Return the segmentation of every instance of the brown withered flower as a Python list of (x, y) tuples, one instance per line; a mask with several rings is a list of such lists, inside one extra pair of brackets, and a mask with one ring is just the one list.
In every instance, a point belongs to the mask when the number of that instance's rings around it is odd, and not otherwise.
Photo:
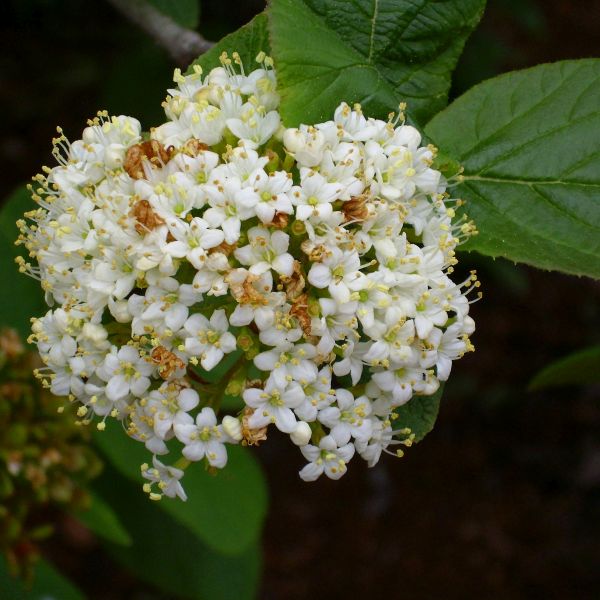
[(297, 319), (302, 330), (307, 337), (311, 336), (311, 317), (308, 311), (308, 294), (303, 293), (294, 300), (291, 307), (290, 312)]
[(267, 439), (267, 427), (255, 428), (249, 427), (248, 422), (254, 412), (253, 408), (247, 406), (244, 410), (241, 425), (243, 440), (241, 444), (251, 446), (255, 445), (257, 446), (263, 441)]
[(151, 361), (158, 365), (158, 371), (160, 376), (165, 380), (170, 378), (176, 371), (185, 369), (185, 363), (175, 354), (163, 346), (156, 346), (151, 353)]
[(369, 213), (366, 202), (367, 198), (362, 194), (361, 196), (353, 197), (349, 200), (343, 203), (342, 210), (346, 222), (354, 222), (363, 221), (368, 217)]
[(228, 282), (230, 285), (230, 291), (239, 304), (249, 304), (263, 306), (268, 304), (268, 298), (258, 289), (254, 285), (255, 282), (260, 280), (260, 276), (250, 273), (249, 273), (244, 280), (240, 282), (228, 278)]
[(165, 148), (161, 143), (156, 140), (149, 140), (132, 146), (127, 150), (124, 165), (125, 171), (134, 179), (140, 179), (145, 177), (144, 166), (144, 161), (153, 168), (157, 168), (161, 167), (169, 161), (172, 155), (172, 149)]
[(233, 244), (229, 244), (223, 241), (222, 243), (208, 250), (209, 254), (217, 253), (221, 253), (229, 257), (238, 246), (237, 242)]
[(284, 229), (288, 224), (289, 219), (289, 215), (285, 213), (280, 212), (276, 212), (274, 216), (272, 221), (267, 225), (277, 229)]
[(187, 140), (181, 149), (181, 152), (189, 156), (194, 157), (198, 156), (201, 152), (209, 149), (208, 145), (195, 138), (190, 138), (192, 139)]
[(143, 198), (135, 202), (129, 213), (136, 221), (135, 228), (138, 234), (143, 235), (165, 223), (164, 219), (154, 212), (149, 202)]
[(303, 241), (301, 245), (301, 249), (308, 257), (311, 262), (321, 262), (328, 252), (326, 247), (321, 244), (317, 244), (311, 240), (308, 239)]
[(297, 300), (302, 294), (305, 288), (306, 280), (300, 261), (294, 260), (292, 273), (289, 277), (281, 275), (280, 278), (285, 290), (287, 299), (291, 301)]

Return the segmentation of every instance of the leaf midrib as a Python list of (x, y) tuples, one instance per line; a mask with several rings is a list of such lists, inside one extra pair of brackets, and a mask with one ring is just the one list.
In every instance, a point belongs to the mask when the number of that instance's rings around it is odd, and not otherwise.
[[(449, 48), (444, 48), (425, 62), (412, 64), (405, 63), (406, 71), (405, 76), (397, 82), (389, 80), (384, 71), (386, 66), (372, 61), (372, 57), (374, 45), (375, 25), (377, 14), (373, 14), (368, 58), (364, 56), (345, 39), (341, 36), (339, 32), (332, 28), (325, 18), (314, 11), (312, 7), (305, 4), (306, 9), (313, 15), (320, 18), (324, 29), (337, 39), (346, 50), (353, 55), (357, 62), (341, 67), (330, 68), (319, 77), (333, 71), (341, 71), (353, 68), (365, 68), (374, 70), (378, 78), (394, 96), (398, 95), (397, 89), (412, 79), (416, 72), (423, 70), (424, 65), (431, 64)], [(401, 39), (416, 18), (423, 5), (422, 2), (418, 9), (414, 11), (399, 37)], [(312, 78), (308, 77), (304, 79), (295, 81), (294, 86)], [(426, 98), (415, 95), (411, 96), (405, 93), (406, 97), (421, 99)], [(447, 96), (447, 92), (437, 94), (433, 97)], [(378, 14), (378, 4), (379, 0), (375, 0), (375, 6)], [(308, 66), (323, 67), (323, 65), (308, 65)], [(302, 63), (304, 67), (308, 63)]]
[(376, 24), (378, 16), (378, 10), (379, 0), (374, 0), (373, 7), (373, 14), (371, 20), (371, 28), (369, 42), (369, 51), (367, 61), (369, 64), (373, 64), (372, 59), (374, 48), (374, 40)]
[(594, 183), (565, 180), (549, 180), (517, 179), (513, 179), (495, 176), (496, 177), (489, 177), (478, 175), (463, 175), (463, 181), (478, 181), (502, 183), (525, 185), (529, 186), (538, 185), (562, 185), (600, 188), (600, 183)]
[[(512, 223), (518, 228), (529, 233), (532, 238), (537, 238), (544, 241), (567, 248), (571, 251), (576, 250), (581, 253), (587, 255), (597, 258), (597, 253), (580, 247), (575, 248), (568, 243), (554, 237), (553, 236), (543, 235), (543, 231), (537, 230), (533, 230), (525, 225), (524, 225), (522, 221), (518, 221), (512, 217), (509, 213), (500, 211), (497, 205), (488, 198), (484, 196), (471, 186), (466, 186), (481, 200), (488, 205), (498, 214), (504, 217)], [(527, 262), (527, 260), (522, 260), (522, 262)], [(492, 242), (494, 239), (492, 236)]]
[[(584, 66), (583, 64), (572, 71), (570, 75), (548, 94), (521, 113), (513, 116), (510, 120), (501, 127), (492, 132), (486, 137), (481, 138), (476, 141), (475, 145), (467, 149), (462, 155), (461, 160), (465, 161), (482, 148), (492, 142), (508, 128), (532, 113), (551, 99), (558, 92), (562, 89), (567, 81), (579, 73)], [(504, 78), (509, 78), (514, 74), (508, 73), (496, 79), (501, 80)], [(474, 88), (475, 89), (486, 84), (486, 82), (483, 82)]]
[[(515, 146), (513, 146), (505, 152), (494, 157), (492, 161), (484, 166), (478, 173), (483, 173), (491, 169), (502, 163), (507, 158), (515, 155), (519, 153), (524, 149), (533, 144), (539, 143), (540, 141), (557, 133), (565, 129), (581, 123), (591, 118), (595, 118), (600, 116), (600, 110), (595, 112), (589, 113), (577, 119), (570, 122), (564, 123), (557, 127), (549, 130), (538, 136), (527, 140)], [(461, 162), (466, 162), (467, 157), (465, 156), (461, 158)]]

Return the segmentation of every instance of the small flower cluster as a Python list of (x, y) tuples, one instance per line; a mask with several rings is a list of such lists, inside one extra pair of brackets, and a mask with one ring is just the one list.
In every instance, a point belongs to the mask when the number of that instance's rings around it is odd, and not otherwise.
[(19, 335), (13, 329), (1, 329), (0, 334), (0, 549), (11, 572), (30, 580), (33, 567), (40, 553), (38, 545), (53, 533), (52, 510), (81, 511), (89, 506), (90, 498), (84, 486), (100, 472), (101, 464), (90, 444), (90, 431), (74, 424), (74, 411), (72, 407), (64, 407), (63, 400), (40, 388), (31, 371), (40, 361), (36, 353), (27, 351)]
[[(461, 200), (450, 200), (443, 175), (432, 167), (436, 149), (421, 146), (421, 135), (400, 116), (384, 121), (364, 117), (359, 106), (339, 105), (332, 121), (286, 130), (280, 122), (275, 72), (269, 56), (258, 55), (259, 68), (246, 75), (237, 53), (204, 76), (197, 65), (187, 77), (176, 71), (174, 87), (164, 104), (167, 121), (144, 136), (135, 118), (100, 114), (73, 144), (61, 134), (54, 142), (59, 165), (37, 177), (33, 192), (40, 207), (21, 222), (21, 240), (36, 263), (21, 261), (21, 270), (39, 278), (52, 310), (33, 322), (33, 336), (47, 369), (39, 375), (56, 395), (66, 395), (80, 404), (78, 415), (85, 421), (114, 417), (153, 454), (153, 465), (141, 468), (151, 497), (186, 496), (179, 481), (188, 462), (204, 460), (212, 468), (223, 468), (227, 461), (226, 444), (256, 444), (265, 439), (270, 425), (289, 435), (308, 461), (299, 476), (310, 482), (323, 474), (338, 479), (355, 453), (374, 466), (383, 451), (413, 441), (409, 431), (393, 424), (398, 406), (434, 393), (449, 376), (452, 361), (473, 349), (468, 336), (475, 330), (466, 293), (479, 287), (474, 273), (458, 285), (451, 280), (457, 243), (474, 232), (473, 223), (452, 217)], [(238, 414), (217, 418), (223, 393), (241, 396), (245, 408)], [(168, 454), (170, 439), (180, 440), (183, 457), (168, 467), (156, 457)]]

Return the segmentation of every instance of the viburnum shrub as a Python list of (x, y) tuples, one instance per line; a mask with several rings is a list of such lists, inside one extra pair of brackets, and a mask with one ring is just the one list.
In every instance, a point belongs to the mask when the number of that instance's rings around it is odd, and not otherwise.
[[(167, 121), (144, 134), (136, 118), (98, 113), (76, 142), (69, 142), (60, 129), (53, 148), (58, 165), (37, 176), (32, 192), (39, 207), (20, 222), (21, 240), (32, 260), (20, 259), (20, 270), (40, 280), (50, 311), (33, 321), (31, 340), (35, 342), (46, 366), (36, 372), (47, 388), (79, 406), (77, 413), (83, 423), (95, 420), (102, 431), (108, 416), (120, 420), (127, 434), (147, 446), (153, 465), (141, 465), (146, 489), (154, 500), (164, 495), (187, 498), (180, 481), (190, 462), (203, 461), (215, 469), (227, 466), (227, 444), (259, 444), (274, 427), (289, 436), (308, 462), (299, 473), (304, 480), (341, 477), (356, 454), (373, 467), (384, 452), (400, 456), (415, 436), (394, 411), (413, 397), (433, 395), (450, 374), (452, 362), (473, 349), (469, 337), (476, 327), (469, 313), (469, 294), (480, 286), (473, 272), (461, 281), (452, 278), (458, 244), (476, 231), (472, 222), (454, 215), (462, 200), (453, 198), (445, 177), (431, 166), (437, 149), (423, 145), (420, 132), (404, 122), (403, 106), (385, 122), (363, 114), (360, 105), (340, 104), (329, 121), (285, 129), (280, 121), (276, 74), (271, 58), (260, 52), (257, 69), (246, 72), (237, 53), (221, 55), (221, 66), (204, 75), (198, 65), (185, 77), (178, 69), (164, 106)], [(241, 396), (245, 406), (239, 413), (222, 415), (220, 404), (224, 393)], [(227, 370), (212, 384), (206, 376), (227, 360)]]

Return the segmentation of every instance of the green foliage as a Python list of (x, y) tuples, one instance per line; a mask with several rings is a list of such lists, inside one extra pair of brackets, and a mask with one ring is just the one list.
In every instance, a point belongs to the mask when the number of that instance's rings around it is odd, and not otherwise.
[(115, 544), (128, 546), (132, 544), (131, 537), (112, 508), (99, 496), (92, 492), (91, 495), (91, 502), (90, 507), (76, 515), (79, 521), (91, 531), (99, 537)]
[(189, 66), (188, 74), (194, 64), (198, 64), (207, 72), (212, 68), (220, 66), (219, 57), (224, 51), (231, 55), (234, 51), (238, 52), (243, 63), (249, 71), (256, 67), (255, 59), (259, 52), (263, 51), (269, 54), (270, 48), (266, 14), (264, 12), (257, 15), (247, 24), (231, 34), (226, 36), (207, 52), (202, 55)]
[(426, 127), (426, 133), (441, 151), (462, 163), (465, 170), (465, 180), (456, 193), (469, 201), (467, 212), (475, 221), (480, 233), (465, 247), (492, 256), (500, 256), (539, 267), (600, 278), (600, 101), (600, 60), (590, 59), (549, 64), (506, 74), (475, 86), (433, 119)]
[(0, 556), (0, 597), (6, 600), (84, 600), (84, 597), (79, 590), (50, 564), (41, 559), (36, 566), (33, 582), (30, 587), (11, 575), (8, 570), (4, 557)]
[(161, 12), (170, 17), (176, 22), (182, 26), (187, 28), (194, 29), (198, 26), (200, 15), (200, 0), (148, 0)]
[(441, 397), (443, 393), (444, 386), (443, 383), (435, 394), (428, 396), (415, 396), (407, 403), (395, 410), (398, 417), (393, 423), (394, 429), (403, 428), (409, 428), (415, 436), (414, 442), (420, 442), (434, 427), (438, 415)]
[(349, 103), (360, 102), (367, 115), (386, 118), (389, 112), (398, 110), (398, 102), (408, 102), (408, 115), (418, 123), (423, 123), (445, 106), (452, 72), (467, 38), (480, 19), (485, 5), (485, 0), (451, 0), (442, 3), (430, 0), (306, 0), (272, 0), (269, 10), (269, 20), (273, 53), (278, 75), (278, 85), (281, 95), (281, 115), (286, 126), (323, 121), (331, 118), (337, 105), (343, 100)]
[(24, 254), (14, 245), (18, 232), (15, 222), (23, 217), (24, 212), (36, 208), (29, 192), (24, 187), (16, 190), (2, 205), (0, 212), (0, 280), (4, 283), (0, 287), (0, 325), (15, 327), (23, 337), (27, 337), (30, 332), (30, 317), (43, 315), (48, 309), (44, 301), (44, 297), (39, 282), (18, 272), (18, 268), (14, 261), (19, 254)]
[[(159, 504), (160, 508), (193, 532), (206, 544), (219, 552), (229, 554), (241, 553), (254, 543), (260, 534), (267, 507), (267, 496), (265, 483), (261, 470), (249, 451), (242, 447), (228, 446), (228, 463), (226, 468), (212, 476), (205, 468), (203, 463), (193, 463), (186, 470), (184, 485), (188, 498), (187, 502), (165, 498)], [(140, 442), (135, 441), (125, 435), (118, 423), (107, 423), (106, 431), (96, 434), (95, 440), (102, 452), (121, 474), (141, 485), (140, 465), (151, 460), (151, 455)], [(139, 495), (146, 499), (140, 488)]]
[(537, 374), (530, 383), (529, 390), (538, 390), (546, 388), (568, 385), (572, 385), (593, 384), (600, 383), (600, 346), (594, 346), (576, 352), (560, 359), (548, 365)]
[[(111, 556), (133, 572), (141, 579), (155, 585), (165, 591), (169, 598), (181, 597), (205, 600), (250, 600), (255, 597), (261, 565), (261, 552), (255, 540), (237, 555), (223, 555), (215, 551), (213, 546), (204, 543), (196, 534), (193, 528), (186, 526), (162, 509), (170, 500), (164, 499), (157, 503), (152, 502), (134, 485), (108, 468), (105, 475), (101, 478), (98, 489), (107, 502), (120, 511), (120, 517), (133, 541), (131, 547), (107, 545)], [(196, 518), (200, 520), (210, 518), (198, 511)], [(225, 496), (216, 501), (227, 501)], [(188, 473), (184, 480), (188, 483)]]

